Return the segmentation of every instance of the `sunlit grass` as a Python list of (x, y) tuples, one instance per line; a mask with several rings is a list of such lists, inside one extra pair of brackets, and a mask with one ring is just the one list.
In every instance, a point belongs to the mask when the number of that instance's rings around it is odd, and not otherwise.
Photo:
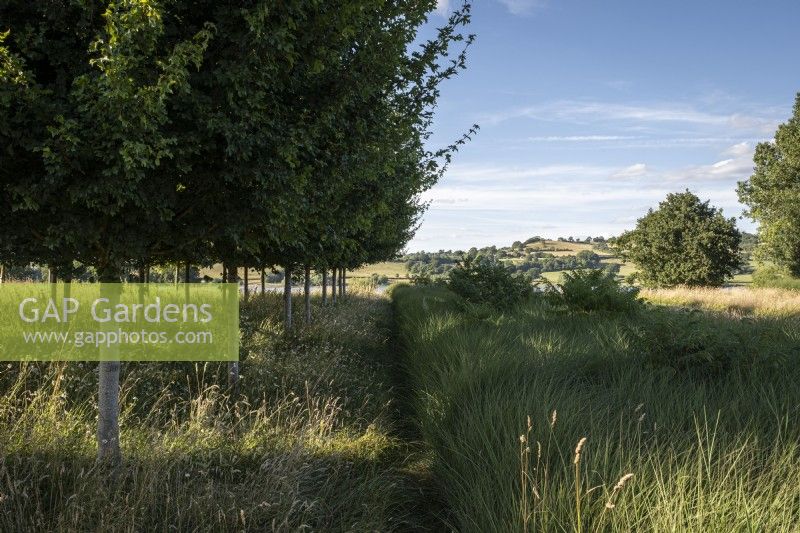
[(758, 288), (733, 288), (729, 289), (715, 288), (693, 288), (681, 287), (668, 289), (643, 289), (640, 294), (647, 300), (657, 304), (675, 306), (691, 307), (742, 315), (769, 316), (800, 316), (800, 292), (782, 289)]

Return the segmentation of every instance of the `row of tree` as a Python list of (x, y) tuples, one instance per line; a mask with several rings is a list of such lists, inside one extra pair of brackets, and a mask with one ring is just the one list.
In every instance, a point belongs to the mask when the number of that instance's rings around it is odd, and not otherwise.
[[(434, 109), (442, 83), (465, 67), (465, 50), (473, 38), (463, 32), (471, 11), (466, 3), (426, 40), (419, 34), (437, 0), (313, 0), (259, 1), (177, 0), (168, 2), (132, 0), (55, 3), (41, 0), (0, 5), (0, 250), (0, 263), (7, 265), (47, 264), (63, 280), (72, 280), (74, 265), (90, 265), (102, 282), (119, 282), (132, 270), (145, 282), (151, 266), (169, 262), (185, 265), (225, 264), (225, 280), (234, 280), (239, 267), (284, 268), (288, 290), (294, 272), (335, 272), (391, 257), (410, 239), (422, 208), (418, 195), (436, 182), (459, 146), (475, 128), (449, 146), (432, 150), (428, 145)], [(100, 362), (99, 458), (117, 459), (120, 455), (118, 422), (119, 362)]]

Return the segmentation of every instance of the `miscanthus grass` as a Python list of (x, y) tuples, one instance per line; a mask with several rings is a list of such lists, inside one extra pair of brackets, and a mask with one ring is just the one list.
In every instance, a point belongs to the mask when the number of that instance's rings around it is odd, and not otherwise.
[[(533, 531), (686, 531), (797, 531), (800, 518), (800, 352), (795, 318), (739, 318), (646, 308), (640, 312), (621, 315), (597, 313), (569, 314), (536, 301), (509, 313), (489, 315), (473, 313), (444, 288), (401, 287), (393, 293), (406, 366), (420, 430), (433, 455), (432, 470), (450, 511), (449, 526), (455, 530), (480, 532)], [(721, 342), (719, 336), (695, 332), (703, 328), (718, 332), (733, 328), (750, 341), (729, 359), (708, 343)], [(667, 342), (650, 330), (663, 327), (668, 320), (675, 342)], [(696, 334), (690, 344), (679, 339), (691, 329)]]
[(313, 325), (282, 331), (279, 296), (256, 297), (242, 306), (242, 355), (240, 396), (232, 397), (225, 388), (225, 364), (124, 364), (121, 424), (124, 462), (111, 471), (95, 464), (96, 378), (92, 364), (8, 364), (0, 373), (0, 531), (386, 531), (415, 529), (425, 526), (425, 471), (413, 464), (414, 451), (397, 436), (394, 425), (388, 301), (377, 298), (353, 295), (335, 307), (315, 308)]

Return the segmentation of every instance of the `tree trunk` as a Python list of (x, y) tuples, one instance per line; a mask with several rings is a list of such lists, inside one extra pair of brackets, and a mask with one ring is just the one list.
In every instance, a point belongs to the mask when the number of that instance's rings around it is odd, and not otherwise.
[[(228, 363), (228, 386), (232, 396), (238, 396), (239, 380), (239, 361), (232, 361)], [(222, 282), (227, 283), (231, 281), (229, 278), (231, 277), (230, 271), (226, 263), (223, 263), (222, 268)]]
[(240, 379), (239, 368), (239, 361), (232, 361), (228, 363), (228, 386), (233, 397), (238, 396), (239, 392), (239, 383)]
[(261, 294), (263, 295), (265, 294), (265, 290), (266, 276), (265, 269), (261, 268)]
[(309, 265), (305, 265), (304, 280), (304, 294), (305, 316), (305, 323), (308, 324), (311, 322), (312, 311), (311, 308), (311, 271)]
[(48, 282), (51, 283), (56, 283), (57, 281), (57, 276), (55, 268), (51, 265), (49, 266), (48, 267)]
[(340, 299), (344, 297), (343, 290), (343, 285), (344, 277), (343, 275), (344, 269), (340, 267), (339, 270), (338, 290)]
[(144, 265), (140, 265), (138, 269), (138, 274), (137, 272), (138, 278), (138, 282), (141, 283), (145, 283), (145, 269)]
[(328, 273), (327, 268), (323, 268), (322, 273), (322, 305), (327, 305)]
[(174, 277), (174, 284), (177, 286), (179, 282), (179, 264), (177, 263), (175, 264)]
[(101, 361), (99, 365), (99, 383), (98, 406), (99, 411), (97, 436), (98, 446), (98, 461), (118, 462), (121, 458), (119, 435), (119, 383), (120, 361)]
[(150, 265), (148, 264), (146, 265), (145, 266), (145, 283), (150, 283), (151, 276), (151, 272)]
[(0, 284), (1, 284), (5, 282), (5, 274), (6, 276), (5, 269), (5, 265), (1, 264), (0, 265)]
[(191, 281), (191, 263), (187, 261), (185, 265), (185, 269), (184, 282), (186, 283), (190, 283)]
[[(119, 419), (120, 361), (100, 361), (98, 369), (98, 421), (97, 436), (98, 448), (97, 459), (101, 462), (117, 463), (121, 460)], [(104, 283), (114, 283), (119, 282), (119, 271), (114, 268), (107, 267), (99, 273), (99, 282)], [(117, 346), (113, 349), (118, 354), (119, 347)], [(112, 296), (117, 294), (113, 291)]]
[(347, 278), (346, 269), (347, 268), (343, 267), (341, 272), (342, 292), (342, 296), (346, 298), (347, 284)]
[(287, 266), (284, 271), (285, 276), (284, 285), (284, 300), (285, 322), (286, 331), (292, 328), (292, 290), (291, 268)]
[(331, 299), (334, 306), (337, 302), (337, 267), (333, 267), (331, 273)]
[(248, 266), (244, 266), (243, 268), (244, 272), (244, 298), (246, 301), (249, 297), (249, 274), (248, 270), (249, 270)]

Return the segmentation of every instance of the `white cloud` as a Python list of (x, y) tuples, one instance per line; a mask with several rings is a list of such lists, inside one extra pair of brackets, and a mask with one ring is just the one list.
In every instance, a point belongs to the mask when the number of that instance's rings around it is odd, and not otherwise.
[(701, 181), (723, 181), (732, 184), (737, 181), (745, 179), (753, 173), (753, 156), (754, 150), (746, 141), (731, 146), (722, 152), (726, 158), (710, 164), (691, 166), (663, 174), (663, 178), (670, 181), (696, 182)]
[(546, 0), (498, 0), (508, 9), (510, 13), (517, 15), (526, 14), (530, 13), (537, 8), (543, 7), (546, 3)]
[(746, 156), (751, 159), (753, 152), (753, 150), (748, 142), (742, 142), (734, 145), (730, 147), (723, 152), (724, 155), (729, 155), (735, 157), (739, 157)]
[(445, 16), (449, 13), (450, 9), (450, 0), (437, 0), (436, 12), (443, 16)]
[(627, 167), (611, 175), (612, 178), (620, 178), (624, 179), (638, 177), (642, 176), (646, 174), (648, 170), (647, 166), (643, 163), (638, 163)]

